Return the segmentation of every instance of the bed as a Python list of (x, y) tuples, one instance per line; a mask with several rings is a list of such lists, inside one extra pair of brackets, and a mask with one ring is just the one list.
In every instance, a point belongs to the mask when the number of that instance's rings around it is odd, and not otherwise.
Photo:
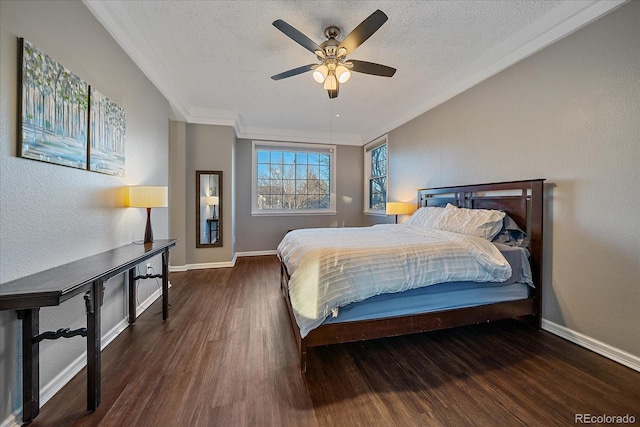
[[(312, 347), (381, 338), (448, 328), (509, 318), (519, 318), (538, 330), (541, 326), (541, 313), (543, 242), (543, 179), (423, 189), (417, 190), (418, 210), (404, 225), (387, 224), (368, 227), (295, 230), (288, 233), (277, 248), (281, 264), (281, 287), (297, 343), (301, 371), (306, 372), (307, 348)], [(511, 232), (505, 228), (518, 229), (524, 237), (516, 242), (500, 240)], [(488, 218), (479, 229), (474, 223), (477, 217)], [(474, 228), (467, 231), (471, 217)]]

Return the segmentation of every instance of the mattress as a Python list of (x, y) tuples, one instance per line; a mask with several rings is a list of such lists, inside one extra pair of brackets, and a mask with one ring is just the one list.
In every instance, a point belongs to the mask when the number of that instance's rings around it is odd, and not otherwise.
[(529, 298), (530, 285), (526, 283), (518, 283), (491, 285), (486, 283), (470, 282), (449, 282), (410, 290), (404, 292), (378, 295), (357, 303), (353, 303), (335, 310), (333, 315), (329, 316), (322, 324), (327, 324), (376, 319), (391, 317), (412, 315), (481, 305)]

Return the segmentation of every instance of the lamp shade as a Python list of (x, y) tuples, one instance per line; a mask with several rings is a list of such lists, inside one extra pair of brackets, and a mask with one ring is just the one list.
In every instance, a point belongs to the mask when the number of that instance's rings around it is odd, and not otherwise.
[(334, 72), (330, 71), (325, 81), (324, 82), (324, 89), (329, 90), (336, 90), (337, 88), (337, 80)]
[(211, 206), (215, 206), (219, 205), (219, 197), (217, 196), (207, 196), (209, 197), (205, 197), (205, 201), (206, 205)]
[(315, 81), (319, 83), (324, 83), (328, 73), (328, 67), (324, 64), (322, 64), (313, 71), (312, 75)]
[(340, 83), (344, 83), (348, 81), (351, 76), (351, 73), (348, 68), (341, 64), (337, 66), (336, 71), (336, 76), (339, 82)]
[(386, 215), (405, 215), (411, 213), (411, 204), (404, 202), (386, 202)]
[(164, 207), (168, 207), (168, 188), (161, 186), (129, 186), (126, 192), (125, 206), (130, 207), (147, 208)]

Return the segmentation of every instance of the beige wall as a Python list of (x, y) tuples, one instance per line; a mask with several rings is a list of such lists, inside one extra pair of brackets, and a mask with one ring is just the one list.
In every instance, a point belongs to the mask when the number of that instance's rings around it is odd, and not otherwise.
[[(155, 238), (169, 238), (169, 213), (171, 217), (171, 236), (181, 239), (171, 258), (172, 266), (230, 261), (235, 252), (272, 251), (289, 228), (355, 226), (368, 222), (390, 222), (389, 218), (363, 217), (362, 147), (338, 146), (337, 216), (281, 217), (251, 217), (251, 140), (236, 140), (232, 127), (171, 123), (171, 146), (168, 142), (169, 105), (80, 1), (1, 1), (0, 10), (0, 283), (142, 238), (145, 219), (143, 210), (122, 209), (117, 190), (127, 184), (171, 185), (169, 209), (154, 209), (152, 217)], [(389, 133), (390, 171), (389, 199), (415, 201), (415, 190), (420, 187), (547, 177), (544, 318), (636, 355), (640, 355), (640, 225), (637, 218), (640, 207), (640, 107), (639, 54), (640, 2), (631, 3), (401, 127)], [(16, 127), (16, 40), (21, 35), (93, 85), (125, 109), (127, 116), (127, 177), (123, 179), (17, 158), (15, 151)], [(195, 248), (195, 171), (201, 169), (224, 171), (224, 247), (202, 249)], [(20, 326), (13, 312), (0, 312), (0, 423), (21, 405), (19, 339)], [(84, 339), (44, 342), (41, 347), (41, 384), (45, 387), (84, 351)], [(85, 323), (83, 302), (77, 299), (65, 303), (64, 309), (43, 309), (41, 315), (42, 328), (81, 327)], [(124, 319), (126, 300), (122, 276), (109, 281), (103, 311), (103, 332), (112, 328)], [(140, 287), (141, 301), (156, 289)]]
[(239, 139), (237, 145), (236, 164), (236, 184), (237, 188), (236, 207), (236, 237), (237, 249), (238, 253), (247, 252), (274, 251), (288, 230), (297, 228), (359, 226), (363, 223), (363, 195), (362, 182), (363, 170), (362, 147), (346, 146), (336, 146), (336, 190), (337, 194), (336, 205), (337, 215), (282, 216), (278, 217), (264, 216), (251, 216), (252, 145), (252, 140)]
[(170, 261), (170, 266), (186, 266), (186, 261), (187, 233), (188, 235), (186, 211), (188, 187), (187, 189), (186, 134), (186, 122), (170, 121), (169, 152), (169, 177), (170, 183), (169, 194), (170, 236), (178, 240), (177, 244), (171, 252)]
[[(168, 185), (168, 122), (170, 111), (168, 103), (82, 3), (78, 1), (0, 1), (0, 282), (4, 282), (142, 239), (146, 220), (145, 209), (123, 209), (122, 187), (129, 184)], [(24, 37), (125, 109), (127, 119), (126, 140), (126, 178), (120, 178), (16, 157), (17, 37)], [(21, 366), (18, 346), (21, 327), (13, 311), (0, 311), (0, 424), (21, 406)], [(72, 366), (87, 348), (83, 338), (44, 341), (40, 346), (41, 385), (43, 393), (49, 390), (55, 376)], [(43, 331), (69, 327), (73, 329), (85, 326), (86, 320), (83, 300), (81, 296), (66, 302), (62, 307), (41, 309), (40, 324)], [(102, 320), (103, 336), (125, 320), (126, 300), (123, 275), (107, 281)], [(168, 238), (168, 209), (156, 208), (152, 213), (154, 237)], [(154, 280), (139, 283), (140, 302), (158, 289)], [(160, 261), (156, 258), (152, 261), (159, 272)]]
[(640, 11), (640, 2), (632, 2), (393, 131), (389, 135), (390, 177), (389, 196), (399, 200), (415, 200), (416, 188), (536, 178), (547, 178), (545, 220), (545, 263), (543, 309), (543, 318), (635, 355), (640, 356), (640, 194)]
[[(171, 202), (170, 210), (172, 215), (171, 236), (183, 236), (183, 243), (172, 257), (171, 262), (172, 268), (196, 268), (209, 266), (213, 267), (218, 263), (230, 263), (234, 255), (233, 229), (234, 219), (234, 170), (233, 163), (236, 137), (232, 127), (171, 122), (171, 178), (172, 194), (176, 196)], [(222, 199), (222, 235), (223, 247), (196, 248), (196, 174), (197, 170), (210, 171), (222, 171)]]

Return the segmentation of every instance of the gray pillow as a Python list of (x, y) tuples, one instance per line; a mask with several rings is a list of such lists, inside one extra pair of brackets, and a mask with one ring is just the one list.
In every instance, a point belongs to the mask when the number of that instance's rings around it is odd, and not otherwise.
[(525, 232), (520, 228), (512, 218), (507, 215), (504, 216), (502, 230), (494, 237), (493, 242), (505, 244), (511, 246), (528, 247), (529, 243), (529, 239)]

